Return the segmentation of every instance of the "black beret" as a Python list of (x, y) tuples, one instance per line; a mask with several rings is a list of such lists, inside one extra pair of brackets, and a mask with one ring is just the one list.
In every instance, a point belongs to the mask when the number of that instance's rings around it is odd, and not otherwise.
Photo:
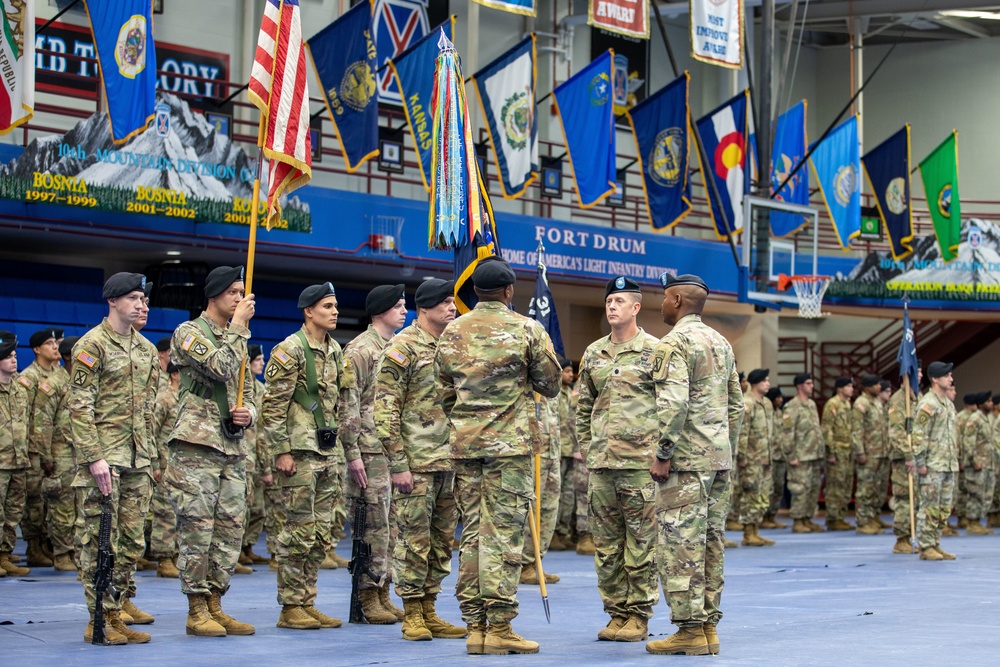
[(472, 280), (475, 287), (483, 291), (491, 291), (504, 288), (516, 282), (516, 276), (508, 261), (496, 256), (489, 256), (479, 260), (477, 266), (472, 275)]
[(322, 284), (313, 285), (306, 288), (301, 292), (297, 302), (297, 308), (301, 309), (313, 306), (319, 301), (330, 296), (335, 296), (335, 289), (331, 283), (328, 281)]
[(381, 285), (371, 290), (366, 297), (366, 312), (370, 318), (382, 314), (394, 307), (403, 296), (405, 288), (404, 284), (397, 284), (395, 285)]
[(557, 355), (561, 370), (567, 368), (573, 368), (573, 362), (569, 359), (561, 355)]
[(417, 307), (424, 308), (431, 308), (454, 296), (454, 281), (433, 278), (423, 282), (417, 289), (415, 295), (415, 303)]
[(622, 276), (618, 276), (607, 283), (606, 287), (605, 298), (614, 293), (622, 292), (641, 293), (641, 288), (637, 282), (629, 278)]
[(754, 385), (764, 381), (769, 375), (769, 369), (755, 369), (748, 374), (747, 379), (750, 385)]
[(15, 350), (17, 346), (17, 338), (11, 331), (0, 330), (0, 360), (8, 358)]
[(782, 396), (781, 392), (780, 387), (771, 387), (765, 395), (769, 400), (774, 401), (777, 397)]
[(798, 386), (812, 379), (812, 375), (808, 372), (804, 372), (796, 375), (793, 379), (793, 385)]
[(738, 378), (740, 383), (741, 383), (746, 379), (746, 375), (744, 372), (740, 371), (739, 373), (738, 371)]
[(172, 362), (168, 362), (166, 369), (166, 372), (168, 375), (177, 372), (181, 369)]
[(705, 289), (706, 293), (711, 293), (706, 283), (698, 276), (691, 274), (686, 274), (674, 276), (664, 271), (660, 276), (660, 283), (663, 288), (668, 288), (673, 286), (692, 285)]
[(37, 331), (32, 334), (29, 339), (29, 345), (32, 349), (38, 347), (51, 338), (57, 340), (63, 337), (63, 330), (56, 328), (48, 328), (43, 330)]
[(929, 378), (941, 378), (949, 374), (952, 371), (954, 364), (936, 361), (930, 364), (927, 368), (927, 374)]
[(883, 379), (880, 383), (880, 390), (883, 391), (887, 390), (892, 388), (892, 384), (889, 380)]
[(966, 405), (977, 405), (977, 398), (978, 394), (974, 393), (966, 393), (963, 398), (963, 403)]
[(207, 275), (204, 290), (205, 298), (212, 298), (217, 296), (228, 289), (233, 283), (237, 282), (244, 281), (244, 266), (231, 267), (225, 266), (221, 266), (214, 269)]
[(62, 357), (68, 357), (72, 354), (72, 350), (75, 344), (80, 340), (81, 336), (71, 336), (63, 339), (59, 345), (59, 352)]
[(152, 281), (147, 281), (143, 290), (145, 298), (149, 298), (154, 284)]
[(861, 387), (871, 387), (880, 384), (881, 379), (877, 375), (871, 374), (867, 374), (862, 377), (861, 382)]
[(835, 388), (838, 389), (852, 384), (853, 380), (851, 377), (843, 376), (835, 379)]
[(102, 294), (102, 299), (106, 299), (117, 298), (128, 294), (134, 291), (142, 291), (145, 295), (146, 282), (146, 278), (143, 274), (122, 272), (113, 275), (107, 280), (104, 286)]
[(249, 344), (248, 347), (248, 360), (252, 361), (258, 357), (263, 355), (262, 346), (258, 344)]
[(172, 338), (171, 336), (166, 336), (159, 339), (156, 344), (156, 348), (158, 352), (165, 352), (170, 350)]
[(986, 403), (992, 399), (992, 390), (986, 390), (988, 391), (981, 392), (976, 395), (976, 405), (982, 405)]

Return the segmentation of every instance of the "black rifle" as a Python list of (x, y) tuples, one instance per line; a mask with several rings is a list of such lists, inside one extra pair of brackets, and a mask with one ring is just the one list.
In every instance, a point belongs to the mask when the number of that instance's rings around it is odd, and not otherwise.
[(350, 602), (349, 623), (368, 624), (361, 606), (360, 595), (361, 577), (366, 575), (378, 586), (382, 577), (371, 569), (371, 545), (365, 542), (367, 508), (368, 504), (364, 498), (357, 498), (355, 501), (352, 525), (352, 557), (349, 563), (348, 569), (352, 576), (352, 586)]
[(96, 598), (92, 637), (92, 644), (99, 645), (108, 645), (105, 630), (104, 596), (107, 592), (115, 600), (119, 600), (120, 592), (113, 584), (113, 574), (115, 562), (115, 556), (111, 548), (111, 535), (112, 513), (111, 499), (110, 495), (105, 495), (100, 502), (101, 512), (98, 541), (97, 565), (94, 577), (94, 585)]

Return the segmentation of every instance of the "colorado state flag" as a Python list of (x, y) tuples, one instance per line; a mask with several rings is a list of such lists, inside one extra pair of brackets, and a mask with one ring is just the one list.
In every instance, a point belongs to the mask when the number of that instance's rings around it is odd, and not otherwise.
[[(806, 129), (806, 102), (803, 100), (777, 118), (772, 157), (772, 191), (783, 183), (804, 158), (807, 144)], [(783, 187), (774, 198), (792, 204), (809, 205), (809, 188), (808, 171), (804, 165), (795, 172), (795, 176)], [(770, 217), (772, 235), (782, 237), (795, 233), (809, 221), (802, 215), (772, 211)]]
[(155, 90), (157, 78), (157, 67), (153, 35), (152, 0), (86, 0), (85, 5), (90, 18), (101, 76), (108, 104), (112, 138), (115, 143), (123, 143), (146, 128), (155, 115)]
[(825, 139), (813, 150), (810, 161), (842, 249), (849, 250), (853, 240), (859, 236), (861, 221), (860, 194), (860, 151), (858, 141), (858, 124), (856, 116), (852, 116), (831, 131)]
[(720, 201), (716, 201), (709, 195), (710, 209), (717, 234), (722, 240), (743, 229), (743, 214), (742, 203), (749, 184), (746, 171), (747, 167), (748, 101), (749, 90), (745, 90), (697, 121), (709, 164), (702, 166), (703, 173), (711, 173), (716, 183)]
[(863, 168), (875, 198), (878, 212), (883, 226), (890, 241), (890, 249), (894, 260), (901, 260), (913, 253), (912, 241), (914, 236), (910, 192), (910, 125), (906, 126), (872, 150), (862, 158)]

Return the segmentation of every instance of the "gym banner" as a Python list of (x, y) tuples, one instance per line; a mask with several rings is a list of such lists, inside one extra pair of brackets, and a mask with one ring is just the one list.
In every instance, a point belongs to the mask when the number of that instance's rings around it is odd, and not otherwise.
[(744, 15), (743, 0), (690, 0), (690, 25), (692, 57), (703, 62), (733, 69), (741, 69), (743, 65)]
[(631, 37), (649, 39), (649, 8), (646, 0), (589, 0), (588, 7), (588, 25)]

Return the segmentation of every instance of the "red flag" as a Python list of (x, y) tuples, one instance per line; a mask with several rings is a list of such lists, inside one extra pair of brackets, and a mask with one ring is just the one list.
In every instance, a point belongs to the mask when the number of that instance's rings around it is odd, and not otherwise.
[(311, 178), (311, 156), (312, 152), (309, 123), (307, 68), (300, 23), (299, 0), (267, 0), (249, 85), (249, 98), (265, 117), (263, 153), (269, 159), (268, 182), (268, 209), (264, 224), (268, 230), (280, 217), (278, 198), (308, 183)]

